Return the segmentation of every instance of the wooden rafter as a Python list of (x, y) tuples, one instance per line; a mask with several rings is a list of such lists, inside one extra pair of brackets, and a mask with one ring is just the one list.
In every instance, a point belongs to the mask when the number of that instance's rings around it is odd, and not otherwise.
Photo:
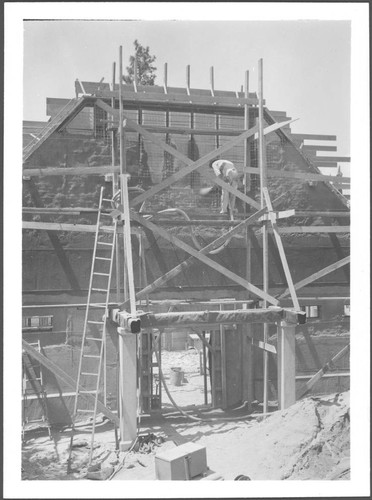
[[(350, 256), (348, 256), (330, 265), (302, 280), (295, 284), (294, 287), (297, 290), (304, 287), (322, 277), (327, 275), (336, 270), (350, 263)], [(281, 294), (279, 298), (281, 299), (289, 295), (289, 291), (288, 289)]]

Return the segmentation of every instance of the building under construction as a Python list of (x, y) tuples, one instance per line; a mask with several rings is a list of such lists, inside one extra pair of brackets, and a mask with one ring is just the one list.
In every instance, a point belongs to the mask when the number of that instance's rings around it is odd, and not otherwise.
[[(185, 88), (168, 87), (166, 65), (162, 86), (123, 85), (121, 64), (117, 84), (114, 65), (111, 83), (75, 81), (75, 97), (70, 100), (47, 98), (48, 122), (24, 122), (23, 187), (23, 433), (26, 442), (28, 432), (42, 421), (51, 434), (53, 427), (68, 426), (71, 432), (69, 468), (74, 461), (74, 437), (79, 423), (91, 417), (88, 465), (93, 461), (97, 415), (102, 414), (114, 424), (119, 452), (130, 451), (139, 437), (139, 421), (146, 417), (151, 430), (151, 419), (169, 411), (169, 404), (187, 417), (190, 413), (177, 403), (174, 388), (182, 386), (183, 367), (163, 364), (170, 352), (196, 353), (202, 399), (195, 400), (195, 419), (204, 411), (227, 411), (245, 405), (247, 415), (286, 409), (306, 395), (339, 393), (349, 389), (350, 300), (349, 295), (349, 179), (343, 176), (338, 165), (351, 159), (337, 155), (336, 136), (291, 133), (292, 118), (283, 111), (273, 111), (264, 100), (262, 64), (259, 60), (258, 93), (249, 91), (249, 72), (241, 92), (215, 90), (213, 68), (210, 69), (210, 89), (192, 89), (188, 66)], [(232, 161), (239, 173), (237, 188), (214, 174), (207, 164), (216, 158)], [(235, 199), (235, 209), (221, 214), (221, 191)], [(202, 194), (204, 187), (214, 186), (206, 196)]]

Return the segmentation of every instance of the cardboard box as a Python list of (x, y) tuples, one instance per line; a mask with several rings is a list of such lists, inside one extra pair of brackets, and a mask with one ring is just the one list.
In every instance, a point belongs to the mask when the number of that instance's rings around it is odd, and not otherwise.
[(200, 445), (191, 442), (189, 442), (167, 451), (158, 453), (155, 457), (155, 467), (156, 479), (163, 480), (190, 480), (196, 476), (204, 473), (208, 468), (206, 454), (206, 448)]

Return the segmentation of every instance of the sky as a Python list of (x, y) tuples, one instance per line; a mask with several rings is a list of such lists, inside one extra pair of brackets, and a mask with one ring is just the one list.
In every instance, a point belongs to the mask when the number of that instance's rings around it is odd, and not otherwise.
[(77, 77), (83, 81), (99, 81), (103, 76), (110, 83), (112, 72), (112, 64), (115, 60), (118, 68), (119, 46), (123, 45), (123, 66), (126, 67), (133, 52), (133, 43), (136, 38), (142, 45), (150, 47), (150, 53), (156, 56), (157, 76), (156, 83), (161, 85), (163, 81), (164, 63), (168, 63), (168, 85), (184, 87), (186, 82), (186, 65), (191, 66), (191, 88), (209, 88), (209, 67), (214, 66), (215, 89), (237, 91), (244, 83), (245, 71), (249, 69), (250, 91), (257, 91), (257, 67), (259, 58), (263, 58), (264, 96), (269, 109), (286, 111), (290, 117), (300, 119), (291, 127), (294, 132), (337, 135), (338, 154), (346, 156), (350, 155), (350, 73), (351, 23), (347, 21), (198, 21), (85, 21), (62, 20), (58, 21), (24, 21), (24, 120), (46, 120), (46, 97), (74, 98), (74, 82)]

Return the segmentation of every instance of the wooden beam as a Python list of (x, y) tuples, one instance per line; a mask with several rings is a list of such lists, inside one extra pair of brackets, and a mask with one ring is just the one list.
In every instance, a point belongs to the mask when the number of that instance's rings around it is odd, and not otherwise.
[(311, 159), (311, 163), (318, 168), (328, 168), (337, 169), (338, 167), (338, 163), (336, 162), (320, 162), (316, 160), (316, 157)]
[[(164, 275), (159, 278), (139, 292), (137, 294), (137, 300), (147, 296), (147, 295), (155, 290), (171, 279), (178, 275), (180, 272), (184, 271), (194, 263), (195, 257), (192, 256), (187, 259)], [(229, 238), (235, 234), (237, 234), (250, 222), (257, 220), (266, 210), (266, 208), (259, 211), (254, 214), (229, 231), (229, 232), (222, 235), (200, 250), (200, 253), (207, 254), (212, 250), (219, 247), (222, 244)], [(125, 309), (126, 305), (125, 301), (120, 307), (120, 309)], [(277, 202), (275, 199), (273, 203)]]
[(251, 341), (252, 345), (253, 345), (268, 352), (270, 352), (274, 354), (277, 354), (277, 351), (274, 345), (258, 340), (251, 338)]
[[(81, 224), (59, 223), (40, 222), (34, 221), (22, 221), (22, 229), (26, 230), (31, 229), (51, 231), (65, 231), (87, 233), (96, 233), (96, 225)], [(103, 226), (99, 229), (104, 232), (112, 233), (113, 229), (111, 226)], [(139, 234), (138, 229), (131, 227), (132, 234)], [(117, 233), (123, 234), (123, 230), (122, 226), (117, 228)]]
[[(49, 230), (47, 232), (49, 238), (56, 253), (58, 259), (70, 285), (72, 290), (80, 290), (80, 286), (77, 278), (73, 270), (66, 254), (63, 248), (57, 235)], [(40, 196), (37, 188), (33, 180), (31, 179), (26, 182), (26, 184), (30, 193), (33, 202), (35, 206), (43, 209), (44, 205)]]
[[(327, 275), (341, 267), (346, 265), (350, 263), (350, 255), (330, 265), (302, 280), (298, 282), (293, 286), (297, 290), (304, 287), (309, 284), (317, 280), (322, 277)], [(285, 297), (290, 294), (288, 288), (280, 295), (280, 299)]]
[(338, 156), (333, 156), (335, 157), (329, 156), (317, 156), (316, 155), (315, 160), (323, 162), (350, 162), (351, 160), (351, 158), (350, 157)]
[(148, 227), (150, 230), (155, 231), (161, 236), (186, 252), (195, 257), (202, 262), (230, 279), (256, 295), (267, 300), (270, 304), (277, 305), (278, 303), (277, 299), (262, 291), (247, 281), (203, 254), (199, 250), (199, 252), (184, 242), (180, 240), (163, 229), (148, 221), (139, 215), (132, 212), (131, 217), (145, 227)]
[(278, 389), (279, 409), (281, 410), (287, 408), (296, 402), (295, 380), (295, 325), (289, 324), (283, 320), (278, 326), (278, 330), (277, 334), (278, 340), (278, 346), (277, 350), (278, 358)]
[[(235, 138), (231, 140), (226, 144), (209, 153), (200, 159), (194, 162), (187, 157), (152, 134), (146, 131), (143, 127), (126, 117), (127, 122), (146, 138), (153, 142), (172, 155), (184, 162), (187, 166), (181, 170), (170, 176), (132, 200), (130, 205), (135, 206), (141, 203), (158, 192), (178, 181), (190, 173), (206, 163), (227, 151), (244, 139), (255, 136), (259, 127), (254, 127)], [(213, 177), (213, 182), (218, 184), (223, 183), (223, 188), (230, 192), (247, 203), (251, 203), (249, 198), (242, 193), (236, 190), (216, 177)], [(117, 116), (117, 111), (102, 101), (98, 100), (96, 104), (107, 112)], [(286, 124), (288, 122), (283, 122), (279, 124), (275, 123), (264, 130), (264, 135), (273, 132)], [(204, 171), (200, 173), (204, 176)]]
[(321, 211), (303, 210), (299, 210), (295, 209), (294, 212), (294, 216), (299, 217), (331, 217), (350, 218), (350, 211)]
[[(23, 339), (22, 340), (22, 348), (32, 357), (38, 362), (53, 373), (53, 374), (69, 387), (75, 394), (76, 388), (76, 380), (74, 379), (60, 368), (60, 367), (38, 351)], [(113, 413), (98, 400), (97, 405), (98, 412), (102, 413), (111, 421), (117, 425), (119, 425), (119, 420), (116, 414)], [(81, 392), (80, 395), (87, 400), (94, 404), (96, 399), (94, 395)], [(82, 392), (85, 389), (80, 384), (79, 388)]]
[[(268, 323), (273, 324), (283, 321), (284, 309), (277, 307), (263, 309), (252, 309), (208, 311), (189, 311), (162, 313), (145, 313), (140, 316), (141, 320), (141, 326), (144, 328), (159, 328), (189, 326), (218, 325), (226, 325), (252, 323)], [(120, 327), (125, 327), (126, 312), (119, 312), (115, 318)]]
[[(258, 105), (258, 100), (254, 98), (241, 98), (220, 96), (198, 95), (194, 93), (194, 89), (190, 89), (190, 95), (187, 94), (184, 89), (185, 94), (173, 93), (168, 87), (168, 93), (166, 94), (148, 91), (145, 92), (141, 91), (135, 92), (125, 88), (125, 101), (128, 102), (176, 104), (191, 105), (210, 106), (214, 107), (218, 106), (233, 107), (240, 107), (245, 105), (243, 104)], [(117, 91), (103, 90), (105, 91), (96, 91), (94, 96), (103, 99), (119, 98)]]
[[(283, 246), (274, 217), (271, 217), (271, 224), (276, 242), (279, 253), (283, 267), (290, 293), (294, 308), (298, 311), (300, 310), (298, 299), (295, 291), (291, 275)], [(273, 215), (273, 209), (269, 194), (267, 188), (263, 187), (263, 193), (269, 213), (269, 215)]]
[(302, 149), (305, 152), (310, 151), (308, 152), (319, 151), (329, 151), (336, 152), (337, 150), (337, 146), (317, 145), (304, 145)]
[(277, 231), (281, 234), (302, 233), (350, 233), (350, 226), (288, 226), (286, 227), (279, 227)]
[(108, 175), (114, 173), (119, 172), (119, 166), (99, 166), (93, 167), (81, 166), (79, 167), (71, 167), (67, 168), (59, 167), (26, 168), (23, 168), (23, 175), (27, 177), (37, 177), (54, 176), (77, 175), (81, 176), (92, 175)]
[(22, 212), (25, 213), (37, 214), (52, 215), (70, 215), (93, 214), (97, 214), (99, 210), (94, 208), (78, 207), (65, 208), (43, 207), (22, 207)]
[(164, 63), (164, 69), (163, 80), (163, 84), (164, 94), (166, 94), (168, 93), (167, 88), (167, 84), (168, 80), (167, 75), (168, 77), (168, 70), (167, 72), (168, 67), (167, 63)]
[[(340, 184), (345, 183), (350, 183), (350, 177), (339, 177), (335, 175), (325, 175), (312, 173), (298, 172), (292, 172), (280, 170), (268, 169), (267, 172), (268, 177), (277, 178), (284, 178), (292, 180), (314, 181), (323, 182), (330, 181), (334, 183)], [(245, 168), (244, 171), (248, 173), (253, 174), (260, 175), (260, 174), (257, 168), (251, 168)]]
[(337, 140), (337, 136), (335, 135), (325, 135), (313, 134), (309, 134), (291, 133), (291, 135), (294, 139), (307, 140), (318, 140), (333, 141)]

